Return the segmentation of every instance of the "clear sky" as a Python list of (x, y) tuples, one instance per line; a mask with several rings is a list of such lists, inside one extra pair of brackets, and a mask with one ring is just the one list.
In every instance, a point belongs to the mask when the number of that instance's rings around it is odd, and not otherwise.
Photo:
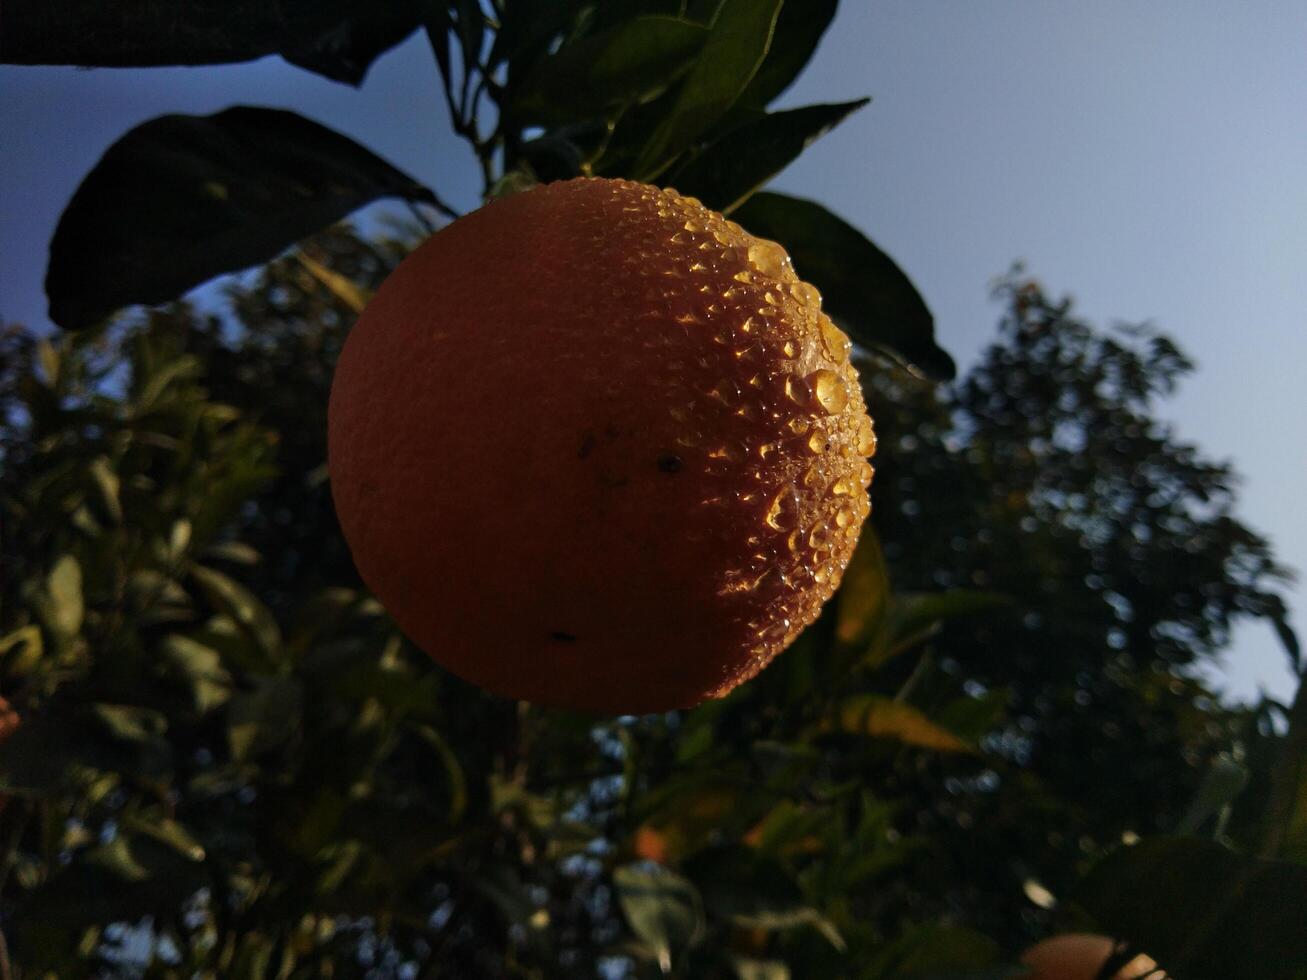
[[(873, 95), (873, 103), (815, 146), (776, 182), (782, 190), (820, 200), (869, 234), (910, 273), (936, 315), (940, 340), (965, 369), (993, 336), (998, 309), (987, 300), (989, 283), (1019, 257), (1052, 293), (1071, 292), (1083, 313), (1098, 323), (1151, 321), (1180, 341), (1200, 367), (1164, 413), (1210, 456), (1232, 460), (1245, 477), (1239, 516), (1273, 538), (1283, 562), (1307, 570), (1307, 453), (1302, 435), (1307, 393), (1300, 376), (1307, 362), (1307, 7), (1301, 0), (1096, 0), (1091, 5), (1063, 0), (843, 0), (838, 18), (810, 67), (784, 101), (790, 105)], [(239, 103), (289, 107), (350, 134), (465, 208), (475, 206), (480, 180), (469, 153), (449, 132), (428, 48), (419, 37), (380, 59), (359, 91), (270, 60), (233, 67), (119, 71), (0, 67), (0, 318), (49, 329), (41, 289), (46, 247), (64, 203), (106, 147), (127, 128), (164, 112), (208, 113)], [(1251, 696), (1262, 686), (1283, 697), (1291, 691), (1291, 675), (1268, 627), (1239, 630), (1223, 678), (1231, 695)], [(1289, 598), (1301, 615), (1300, 589)]]

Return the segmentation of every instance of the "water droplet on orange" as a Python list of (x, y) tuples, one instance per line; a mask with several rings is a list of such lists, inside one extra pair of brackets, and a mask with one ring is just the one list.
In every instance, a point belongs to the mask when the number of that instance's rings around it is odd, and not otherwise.
[(843, 379), (833, 371), (826, 369), (819, 369), (809, 376), (808, 380), (818, 402), (825, 411), (831, 414), (835, 414), (843, 410), (848, 405), (848, 391)]

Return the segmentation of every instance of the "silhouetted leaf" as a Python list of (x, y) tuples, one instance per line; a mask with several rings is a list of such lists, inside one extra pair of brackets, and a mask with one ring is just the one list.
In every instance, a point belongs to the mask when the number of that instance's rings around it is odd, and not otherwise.
[(661, 173), (673, 160), (733, 105), (751, 80), (766, 55), (782, 0), (723, 0), (698, 59), (681, 86), (673, 109), (648, 139), (633, 170), (636, 179), (649, 180)]
[(46, 284), (52, 321), (71, 330), (92, 325), (126, 304), (167, 302), (214, 276), (265, 262), (296, 241), (384, 195), (431, 201), (431, 192), (365, 148), (341, 134), (289, 111), (240, 106), (206, 117), (172, 115), (159, 117), (136, 127), (112, 145), (78, 189), (61, 218), (52, 242)]
[(939, 379), (951, 379), (956, 371), (953, 360), (935, 344), (933, 318), (917, 290), (892, 259), (851, 226), (817, 203), (770, 192), (759, 192), (734, 211), (733, 217), (751, 233), (780, 242), (788, 251), (799, 275), (823, 293), (823, 308), (858, 344), (890, 353), (913, 364), (928, 375)]
[(1075, 899), (1091, 913), (1104, 933), (1126, 940), (1156, 960), (1171, 975), (1188, 980), (1226, 980), (1231, 977), (1256, 977), (1268, 980), (1289, 980), (1307, 968), (1307, 868), (1292, 864), (1257, 860), (1237, 855), (1216, 843), (1188, 838), (1157, 838), (1119, 849), (1098, 863), (1075, 892)]
[(839, 0), (795, 0), (782, 6), (769, 49), (762, 64), (739, 100), (741, 105), (760, 109), (769, 104), (790, 86), (811, 59), (819, 42), (833, 19)]
[(690, 881), (658, 865), (644, 863), (625, 865), (614, 870), (613, 879), (619, 903), (633, 932), (653, 949), (664, 975), (670, 971), (674, 956), (689, 945), (703, 929), (703, 908), (698, 891)]
[(215, 64), (246, 61), (277, 53), (295, 64), (338, 81), (359, 85), (373, 59), (402, 40), (419, 24), (418, 3), (413, 0), (368, 4), (350, 0), (282, 0), (274, 5), (256, 0), (189, 0), (185, 3), (102, 3), (97, 0), (8, 0), (0, 10), (0, 63), (124, 67)]
[(762, 115), (738, 125), (710, 144), (666, 179), (681, 193), (697, 197), (715, 210), (730, 213), (795, 159), (812, 143), (870, 100), (861, 99), (850, 103), (811, 106)]
[(911, 745), (947, 752), (975, 752), (974, 747), (933, 721), (912, 705), (876, 695), (858, 695), (846, 699), (839, 706), (832, 727), (844, 733), (894, 739)]
[(606, 32), (581, 39), (540, 60), (519, 87), (514, 110), (521, 122), (570, 123), (602, 113), (605, 109), (635, 101), (643, 101), (667, 87), (691, 65), (708, 37), (708, 30), (697, 24), (673, 17), (636, 17)]

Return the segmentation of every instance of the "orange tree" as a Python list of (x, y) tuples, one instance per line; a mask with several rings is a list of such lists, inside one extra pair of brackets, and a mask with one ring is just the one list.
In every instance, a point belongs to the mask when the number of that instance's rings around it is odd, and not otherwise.
[[(357, 84), (374, 57), (418, 29), (427, 32), (455, 128), (474, 145), (489, 196), (584, 172), (670, 184), (784, 244), (850, 336), (882, 436), (875, 535), (867, 530), (833, 604), (772, 667), (728, 697), (685, 712), (612, 719), (495, 699), (430, 665), (360, 585), (334, 518), (325, 463), (326, 396), (340, 344), (371, 293), (447, 207), (434, 193), (343, 136), (288, 112), (240, 107), (206, 118), (164, 116), (125, 134), (81, 185), (54, 234), (47, 285), (59, 339), (12, 327), (0, 337), (0, 465), (4, 575), (0, 604), (0, 691), (20, 720), (0, 749), (6, 806), (0, 814), (0, 969), (26, 976), (704, 976), (993, 977), (1017, 974), (1020, 949), (1052, 931), (1095, 931), (1119, 940), (1111, 971), (1142, 949), (1180, 979), (1300, 976), (1307, 961), (1303, 705), (1225, 709), (1189, 668), (1217, 654), (1239, 615), (1268, 618), (1296, 657), (1268, 545), (1229, 516), (1231, 473), (1174, 440), (1150, 415), (1187, 366), (1165, 339), (1098, 334), (1028, 283), (1005, 286), (1005, 332), (979, 368), (951, 386), (952, 362), (933, 342), (928, 308), (890, 259), (858, 231), (816, 204), (758, 188), (860, 102), (767, 111), (810, 57), (834, 12), (834, 2), (489, 3), (136, 5), (130, 11), (71, 1), (6, 4), (0, 14), (0, 58), (8, 62), (140, 65), (237, 61), (276, 52), (304, 68)], [(178, 305), (122, 316), (121, 306), (166, 303), (211, 276), (262, 262), (265, 268), (212, 313)], [(368, 238), (331, 223), (387, 195), (414, 203), (415, 226)], [(503, 570), (525, 584), (536, 569)]]

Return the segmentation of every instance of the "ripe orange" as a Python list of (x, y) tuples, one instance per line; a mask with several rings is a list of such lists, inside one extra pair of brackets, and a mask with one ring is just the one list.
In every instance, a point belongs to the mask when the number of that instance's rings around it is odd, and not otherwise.
[(440, 230), (406, 259), (379, 290), (348, 338), (334, 378), (329, 411), (329, 467), (335, 504), (358, 570), (406, 633), (443, 666), (495, 693), (542, 703), (616, 714), (685, 707), (726, 692), (761, 669), (811, 622), (839, 582), (865, 516), (875, 438), (849, 357), (850, 341), (820, 310), (817, 290), (798, 280), (784, 251), (676, 192), (620, 180), (580, 179), (537, 187), (492, 203)]
[[(1115, 943), (1110, 938), (1100, 935), (1071, 933), (1052, 937), (1034, 945), (1022, 955), (1021, 961), (1033, 971), (1023, 980), (1095, 980), (1115, 948)], [(1152, 958), (1140, 954), (1114, 974), (1114, 980), (1135, 980), (1146, 977), (1150, 980), (1165, 980)]]

